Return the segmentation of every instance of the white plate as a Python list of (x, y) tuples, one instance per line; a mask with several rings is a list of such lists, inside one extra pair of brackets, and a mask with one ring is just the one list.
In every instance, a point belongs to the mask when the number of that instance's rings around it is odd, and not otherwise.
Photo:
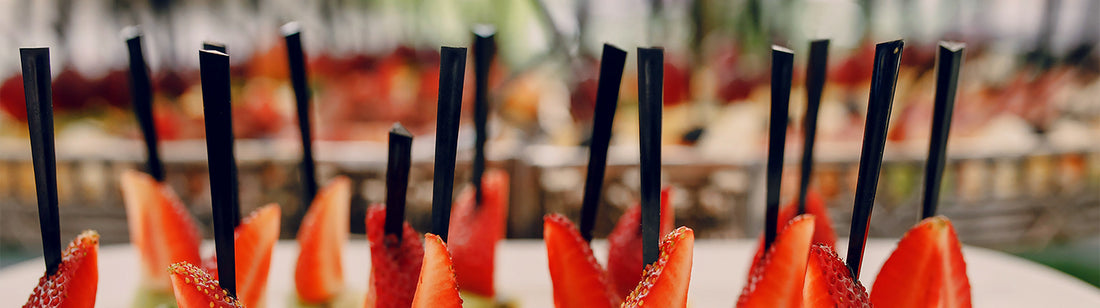
[[(1013, 256), (981, 248), (965, 247), (964, 252), (971, 284), (973, 301), (976, 307), (1100, 307), (1100, 290), (1066, 274)], [(692, 307), (733, 307), (746, 278), (746, 273), (756, 242), (749, 240), (698, 240), (695, 246), (689, 301)], [(498, 247), (496, 285), (499, 294), (517, 299), (523, 307), (553, 307), (553, 301), (545, 248), (542, 240), (507, 240)], [(129, 245), (110, 245), (101, 248), (99, 260), (100, 278), (96, 307), (126, 307), (133, 300), (139, 279), (137, 255)], [(41, 258), (11, 266), (0, 272), (0, 307), (19, 307), (24, 303), (44, 270)], [(299, 246), (292, 241), (282, 241), (276, 247), (272, 261), (267, 302), (270, 307), (286, 307), (289, 296), (294, 292), (293, 271)], [(364, 240), (352, 240), (346, 248), (344, 262), (346, 285), (355, 292), (364, 294), (369, 274), (369, 251)], [(863, 283), (870, 288), (879, 269), (896, 244), (896, 240), (875, 239), (869, 242), (862, 271)], [(598, 260), (606, 262), (606, 241), (597, 241), (593, 243)], [(839, 251), (846, 251), (842, 243)]]

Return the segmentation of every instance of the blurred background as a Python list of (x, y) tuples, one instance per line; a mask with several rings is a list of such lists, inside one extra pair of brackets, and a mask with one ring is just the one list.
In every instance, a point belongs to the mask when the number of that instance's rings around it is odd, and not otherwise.
[[(210, 236), (211, 218), (197, 52), (204, 41), (225, 43), (231, 56), (235, 129), (243, 212), (273, 201), (284, 207), (283, 238), (294, 238), (299, 203), (298, 163), (301, 153), (280, 25), (291, 20), (301, 23), (313, 96), (315, 148), (321, 184), (339, 174), (353, 180), (352, 232), (362, 234), (366, 205), (385, 201), (386, 131), (397, 120), (415, 133), (408, 219), (420, 231), (430, 225), (432, 155), (440, 45), (468, 46), (475, 25), (494, 25), (499, 49), (491, 73), (489, 164), (511, 174), (509, 238), (541, 238), (541, 216), (554, 211), (579, 218), (601, 47), (606, 41), (630, 52), (614, 126), (608, 173), (595, 237), (607, 235), (618, 216), (638, 199), (638, 127), (635, 46), (665, 47), (663, 184), (673, 187), (676, 224), (693, 227), (704, 238), (755, 238), (762, 227), (770, 44), (786, 45), (797, 53), (782, 200), (795, 199), (802, 141), (801, 122), (805, 107), (804, 67), (810, 39), (831, 38), (828, 78), (821, 107), (812, 188), (824, 197), (840, 236), (848, 232), (875, 42), (903, 38), (906, 42), (870, 237), (897, 237), (917, 221), (932, 110), (936, 43), (942, 39), (967, 43), (950, 140), (940, 212), (953, 220), (963, 243), (1000, 250), (1047, 264), (1100, 287), (1100, 47), (1100, 0), (899, 0), (877, 1), (825, 0), (526, 0), (330, 0), (324, 1), (0, 0), (0, 268), (42, 253), (17, 47), (50, 46), (53, 71), (62, 238), (70, 238), (83, 229), (97, 229), (106, 245), (129, 241), (118, 181), (121, 170), (142, 168), (145, 155), (130, 104), (126, 49), (120, 30), (133, 24), (141, 27), (155, 89), (154, 110), (169, 181)], [(473, 65), (468, 65), (456, 189), (467, 186), (472, 152)]]

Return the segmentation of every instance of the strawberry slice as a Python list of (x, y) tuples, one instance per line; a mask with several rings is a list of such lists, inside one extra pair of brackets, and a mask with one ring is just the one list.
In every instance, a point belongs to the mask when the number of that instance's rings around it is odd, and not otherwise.
[(942, 215), (925, 219), (906, 233), (899, 243), (897, 248), (886, 261), (875, 280), (870, 299), (875, 306), (886, 307), (971, 307), (970, 286), (966, 271), (966, 264), (961, 251), (961, 246), (951, 222)]
[[(627, 210), (620, 218), (615, 227), (608, 237), (609, 246), (608, 257), (608, 272), (615, 289), (621, 298), (625, 298), (635, 287), (642, 278), (641, 273), (637, 270), (643, 267), (640, 216), (640, 205), (635, 205)], [(661, 194), (661, 235), (666, 234), (673, 229), (674, 212), (669, 204), (669, 200), (671, 192), (670, 188), (664, 188)]]
[(170, 266), (168, 270), (174, 291), (177, 305), (181, 308), (204, 308), (215, 307), (219, 308), (238, 307), (244, 307), (238, 300), (228, 295), (226, 291), (220, 287), (218, 281), (205, 270), (197, 267), (187, 262), (180, 262)]
[[(237, 297), (245, 306), (256, 307), (262, 307), (265, 297), (272, 251), (279, 236), (281, 210), (276, 204), (269, 204), (254, 211), (247, 217), (243, 219), (240, 225), (235, 230), (235, 272), (237, 283)], [(216, 256), (212, 256), (210, 261), (204, 262), (204, 268), (209, 272), (213, 279), (218, 279)]]
[(692, 228), (680, 227), (665, 236), (661, 243), (659, 259), (655, 263), (647, 265), (643, 272), (643, 278), (625, 300), (621, 307), (687, 307), (687, 296), (692, 266), (694, 235)]
[(38, 284), (23, 308), (54, 307), (95, 307), (98, 278), (98, 254), (99, 234), (91, 230), (83, 232), (72, 241), (62, 255), (62, 261), (57, 270), (53, 275), (41, 277)]
[(418, 308), (462, 308), (462, 303), (451, 257), (446, 245), (441, 238), (436, 235), (429, 233), (425, 235), (424, 257), (417, 286), (411, 307)]
[(344, 286), (341, 255), (348, 236), (349, 222), (349, 212), (351, 195), (350, 180), (345, 177), (338, 177), (327, 186), (318, 192), (303, 220), (297, 236), (300, 246), (300, 250), (295, 271), (295, 284), (300, 301), (316, 304), (329, 302), (337, 296)]
[(615, 307), (619, 305), (620, 299), (612, 289), (606, 273), (596, 260), (590, 247), (569, 219), (559, 214), (549, 214), (544, 219), (544, 239), (546, 244), (549, 263), (549, 268), (553, 286), (554, 301), (556, 307)]
[(153, 290), (167, 292), (171, 291), (170, 279), (165, 269), (176, 262), (187, 262), (198, 265), (201, 261), (200, 249), (201, 237), (198, 225), (171, 188), (163, 183), (158, 182), (148, 175), (137, 171), (127, 170), (121, 176), (121, 188), (123, 194), (131, 242), (139, 253), (143, 267), (144, 285)]
[(403, 233), (400, 242), (394, 235), (385, 235), (384, 228), (386, 211), (384, 205), (374, 205), (369, 208), (366, 219), (367, 235), (370, 247), (371, 269), (365, 307), (369, 308), (374, 307), (398, 308), (411, 306), (416, 292), (421, 267), (424, 260), (424, 246), (418, 233), (407, 222), (403, 223)]
[(805, 277), (805, 282), (802, 292), (803, 298), (802, 307), (872, 307), (866, 291), (863, 285), (851, 277), (851, 272), (841, 259), (837, 255), (834, 248), (820, 244), (815, 244), (810, 248)]
[(508, 174), (499, 170), (488, 170), (482, 179), (483, 203), (476, 207), (473, 187), (468, 187), (457, 198), (453, 207), (448, 239), (450, 251), (454, 261), (454, 269), (457, 275), (459, 284), (463, 291), (490, 298), (494, 297), (494, 271), (496, 243), (505, 235), (505, 222), (509, 195)]
[(764, 258), (753, 264), (750, 271), (750, 277), (742, 292), (737, 304), (738, 307), (797, 307), (802, 300), (802, 292), (803, 280), (806, 275), (807, 260), (816, 223), (816, 217), (811, 214), (797, 216), (791, 221), (778, 236)]
[[(824, 201), (819, 194), (812, 190), (808, 190), (806, 197), (806, 214), (811, 214), (816, 217), (813, 238), (813, 243), (817, 243), (824, 244), (831, 247), (835, 246), (837, 237), (831, 223)], [(796, 199), (781, 209), (778, 214), (778, 226), (787, 226), (790, 221), (797, 216), (798, 201)]]

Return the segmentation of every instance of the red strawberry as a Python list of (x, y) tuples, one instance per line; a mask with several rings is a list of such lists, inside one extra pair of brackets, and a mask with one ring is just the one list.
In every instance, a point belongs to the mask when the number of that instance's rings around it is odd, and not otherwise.
[(349, 222), (349, 213), (351, 194), (350, 181), (345, 177), (338, 177), (327, 186), (318, 192), (303, 220), (298, 235), (300, 251), (295, 270), (295, 284), (299, 298), (306, 303), (323, 303), (331, 301), (343, 288), (342, 259), (343, 248), (348, 236)]
[(202, 262), (199, 248), (201, 237), (197, 223), (170, 187), (158, 182), (148, 175), (140, 172), (128, 170), (121, 175), (121, 187), (124, 199), (131, 242), (140, 254), (145, 278), (144, 284), (155, 290), (167, 292), (171, 289), (170, 279), (165, 269), (176, 262), (188, 262), (196, 265)]
[[(815, 227), (813, 237), (813, 243), (820, 243), (831, 247), (835, 246), (836, 240), (836, 235), (823, 200), (819, 194), (812, 190), (808, 190), (806, 197), (806, 214), (811, 214), (815, 216)], [(781, 209), (778, 214), (778, 226), (787, 226), (790, 221), (797, 216), (798, 201), (796, 199)]]
[(42, 277), (24, 307), (24, 308), (53, 307), (95, 307), (98, 278), (98, 253), (99, 235), (94, 231), (83, 231), (72, 241), (62, 255), (62, 261), (54, 275)]
[[(640, 205), (635, 205), (629, 209), (622, 215), (608, 238), (609, 243), (608, 262), (608, 272), (613, 283), (614, 288), (621, 298), (625, 298), (635, 287), (642, 277), (638, 269), (643, 268), (640, 217)], [(665, 234), (672, 230), (674, 218), (674, 213), (669, 203), (670, 189), (666, 188), (661, 192), (661, 235)]]
[(803, 298), (802, 307), (872, 307), (870, 301), (863, 285), (852, 278), (850, 271), (837, 255), (834, 248), (819, 244), (814, 244), (810, 249), (802, 294)]
[[(836, 236), (831, 224), (828, 214), (820, 195), (812, 191), (808, 191), (806, 202), (806, 213), (814, 215), (815, 219), (812, 243), (817, 244), (823, 244), (829, 247), (835, 247)], [(780, 210), (777, 217), (777, 226), (781, 226), (781, 228), (787, 228), (795, 217), (797, 212), (797, 199)], [(752, 279), (751, 275), (759, 266), (758, 262), (762, 259), (763, 235), (758, 240), (758, 246), (752, 262), (749, 279)], [(778, 233), (782, 233), (785, 229), (781, 229)]]
[(960, 244), (950, 221), (942, 215), (925, 219), (907, 232), (880, 271), (873, 286), (870, 299), (875, 306), (886, 307), (971, 307), (970, 287)]
[(465, 189), (457, 198), (452, 210), (448, 241), (460, 287), (465, 291), (489, 298), (494, 297), (494, 280), (493, 282), (496, 243), (505, 235), (505, 222), (508, 203), (508, 175), (501, 170), (489, 170), (484, 175), (482, 182), (483, 198), (481, 206), (474, 205), (474, 192), (472, 187)]
[[(243, 219), (241, 223), (235, 230), (235, 274), (237, 282), (237, 297), (245, 306), (256, 307), (261, 307), (264, 302), (272, 252), (279, 235), (281, 211), (277, 205), (269, 204), (254, 211), (248, 217)], [(207, 269), (214, 279), (218, 279), (215, 255), (214, 260), (206, 263), (214, 265)]]
[(441, 238), (436, 235), (429, 233), (425, 235), (424, 257), (420, 275), (411, 307), (418, 308), (462, 308), (462, 303), (451, 257), (446, 245)]
[(742, 292), (737, 304), (738, 307), (798, 307), (802, 299), (802, 292), (803, 280), (806, 275), (807, 260), (816, 223), (816, 217), (808, 214), (798, 216), (791, 221), (777, 237), (775, 241), (762, 260), (755, 261), (751, 268), (748, 282)]
[(661, 243), (659, 259), (654, 263), (646, 266), (643, 272), (643, 278), (625, 300), (621, 307), (633, 308), (638, 307), (686, 307), (692, 265), (694, 238), (693, 230), (686, 227), (680, 227), (665, 236)]
[(400, 243), (394, 235), (387, 236), (384, 232), (385, 217), (386, 213), (384, 205), (374, 205), (369, 208), (366, 220), (367, 234), (370, 245), (371, 268), (370, 279), (365, 308), (378, 307), (388, 308), (411, 307), (424, 257), (424, 246), (418, 233), (406, 221), (403, 225), (403, 233)]
[(168, 269), (175, 295), (177, 305), (181, 308), (202, 308), (215, 307), (219, 308), (244, 307), (238, 300), (228, 295), (226, 291), (220, 288), (218, 281), (205, 270), (199, 268), (187, 262), (172, 264)]
[(549, 269), (553, 284), (554, 301), (556, 307), (615, 307), (619, 305), (620, 298), (611, 288), (609, 280), (606, 273), (596, 260), (589, 245), (582, 237), (571, 221), (559, 214), (549, 214), (544, 219), (544, 239), (546, 244), (549, 263)]

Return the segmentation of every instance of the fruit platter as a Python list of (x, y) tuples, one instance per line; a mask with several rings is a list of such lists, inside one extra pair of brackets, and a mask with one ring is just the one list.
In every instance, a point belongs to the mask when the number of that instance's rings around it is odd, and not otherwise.
[[(1094, 288), (1057, 271), (1014, 257), (982, 248), (964, 247), (963, 252), (968, 261), (967, 267), (975, 307), (1033, 307), (1037, 306), (1090, 307), (1100, 304), (1100, 293)], [(688, 293), (689, 307), (733, 307), (737, 299), (735, 291), (743, 286), (754, 243), (747, 240), (700, 240), (695, 243), (692, 278)], [(520, 307), (555, 307), (544, 244), (537, 240), (507, 240), (498, 247), (497, 293)], [(296, 301), (290, 294), (294, 294), (293, 273), (298, 247), (294, 242), (277, 243), (273, 251), (267, 298), (268, 307), (296, 307)], [(43, 270), (41, 263), (36, 260), (23, 263), (0, 272), (0, 306), (17, 307), (25, 303), (27, 293)], [(369, 249), (364, 240), (351, 240), (346, 247), (345, 259), (346, 285), (353, 303), (345, 307), (360, 307), (367, 288), (369, 268)], [(101, 286), (96, 307), (133, 307), (141, 290), (139, 275), (116, 275), (109, 286)], [(130, 272), (138, 257), (130, 246), (108, 246), (101, 247), (99, 264), (102, 271)], [(895, 239), (872, 239), (867, 246), (864, 284), (872, 285), (880, 267), (896, 244)], [(606, 263), (607, 242), (598, 240), (592, 243), (599, 263)]]
[[(124, 73), (127, 87), (129, 105), (117, 109), (135, 120), (140, 147), (112, 149), (141, 156), (140, 163), (103, 171), (119, 189), (117, 213), (126, 223), (104, 224), (73, 234), (80, 217), (63, 216), (59, 192), (70, 177), (58, 155), (78, 155), (57, 146), (54, 106), (68, 106), (79, 87), (51, 71), (53, 47), (19, 47), (20, 74), (6, 81), (1, 105), (6, 115), (16, 117), (29, 142), (26, 188), (33, 193), (38, 230), (18, 230), (41, 241), (41, 256), (0, 270), (0, 305), (31, 307), (583, 307), (925, 307), (1100, 306), (1100, 289), (1038, 264), (979, 246), (970, 233), (1000, 223), (1003, 229), (1033, 234), (988, 212), (943, 205), (943, 190), (988, 178), (952, 176), (949, 142), (976, 143), (968, 134), (953, 137), (952, 123), (961, 118), (955, 131), (972, 132), (971, 117), (982, 112), (955, 105), (974, 93), (963, 70), (970, 46), (956, 41), (908, 45), (905, 39), (878, 41), (843, 61), (840, 74), (828, 65), (832, 39), (810, 40), (808, 49), (758, 46), (755, 73), (740, 72), (736, 88), (717, 91), (727, 99), (753, 101), (735, 118), (716, 117), (716, 126), (749, 122), (760, 130), (748, 139), (713, 141), (738, 128), (686, 130), (682, 105), (689, 99), (676, 43), (656, 40), (658, 46), (623, 50), (610, 42), (579, 60), (593, 76), (573, 88), (586, 98), (572, 106), (589, 125), (584, 133), (560, 134), (569, 127), (540, 128), (544, 143), (572, 143), (585, 134), (583, 172), (535, 175), (566, 183), (580, 207), (528, 209), (520, 200), (549, 199), (531, 182), (514, 180), (549, 169), (525, 168), (525, 159), (561, 160), (560, 152), (525, 146), (508, 167), (492, 161), (493, 148), (510, 142), (492, 116), (512, 112), (498, 104), (500, 59), (497, 28), (487, 25), (472, 26), (468, 43), (432, 45), (428, 54), (405, 50), (392, 68), (420, 82), (400, 111), (373, 99), (369, 106), (342, 104), (336, 115), (355, 113), (373, 119), (371, 125), (350, 125), (318, 116), (316, 82), (351, 81), (340, 93), (395, 99), (388, 74), (377, 78), (381, 85), (364, 91), (358, 86), (372, 82), (309, 72), (320, 67), (307, 56), (308, 33), (302, 23), (293, 20), (277, 27), (282, 38), (273, 51), (250, 59), (249, 69), (285, 65), (285, 117), (255, 100), (271, 93), (241, 85), (228, 45), (210, 41), (189, 52), (199, 55), (185, 106), (158, 104), (158, 88), (167, 87), (150, 69), (149, 37), (136, 25), (121, 30), (128, 62)], [(742, 198), (717, 197), (726, 219), (739, 218), (745, 223), (733, 236), (707, 228), (708, 213), (677, 206), (691, 192), (667, 177), (666, 165), (729, 165), (757, 149), (766, 153), (753, 168), (759, 183)], [(365, 184), (356, 177), (332, 172), (317, 160), (319, 140), (358, 139), (362, 135), (376, 144), (369, 152), (383, 170)], [(252, 174), (239, 157), (257, 148), (239, 147), (238, 136), (250, 143), (257, 136), (287, 135), (292, 168), (267, 167), (272, 173)], [(1090, 181), (1083, 158), (1094, 144), (1069, 138), (1048, 144), (1048, 149), (1064, 149), (1062, 182)], [(198, 171), (170, 168), (165, 157), (179, 154), (161, 141), (177, 138), (173, 125), (188, 127)], [(836, 172), (820, 163), (839, 151), (855, 156), (842, 183), (815, 180), (815, 174)], [(852, 108), (839, 134), (830, 123), (831, 88), (842, 88)], [(248, 196), (243, 187), (270, 186), (276, 177), (294, 177), (287, 196)], [(893, 202), (892, 185), (879, 180), (899, 176), (917, 183), (909, 202)], [(888, 153), (900, 148), (916, 166), (907, 175), (884, 165)], [(1039, 131), (1059, 127), (1053, 118), (1031, 109), (1020, 111)], [(74, 138), (90, 149), (109, 146), (102, 138)], [(696, 144), (694, 164), (674, 144)], [(904, 58), (931, 66), (914, 77)], [(623, 150), (631, 152), (629, 172), (617, 171)], [(872, 220), (874, 210), (915, 214)], [(95, 230), (126, 229), (124, 242)], [(526, 239), (508, 238), (517, 227), (535, 231)], [(176, 107), (189, 109), (190, 122), (175, 121)], [(169, 178), (189, 178), (181, 195)], [(908, 102), (899, 117), (892, 112), (898, 99)], [(359, 154), (344, 149), (339, 154), (355, 162)], [(364, 190), (384, 197), (363, 201)], [(902, 230), (894, 237), (872, 230)], [(431, 182), (417, 184), (412, 177), (431, 177)], [(796, 55), (807, 60), (796, 72)], [(927, 86), (912, 87), (913, 77)], [(730, 225), (711, 218), (709, 225)]]

